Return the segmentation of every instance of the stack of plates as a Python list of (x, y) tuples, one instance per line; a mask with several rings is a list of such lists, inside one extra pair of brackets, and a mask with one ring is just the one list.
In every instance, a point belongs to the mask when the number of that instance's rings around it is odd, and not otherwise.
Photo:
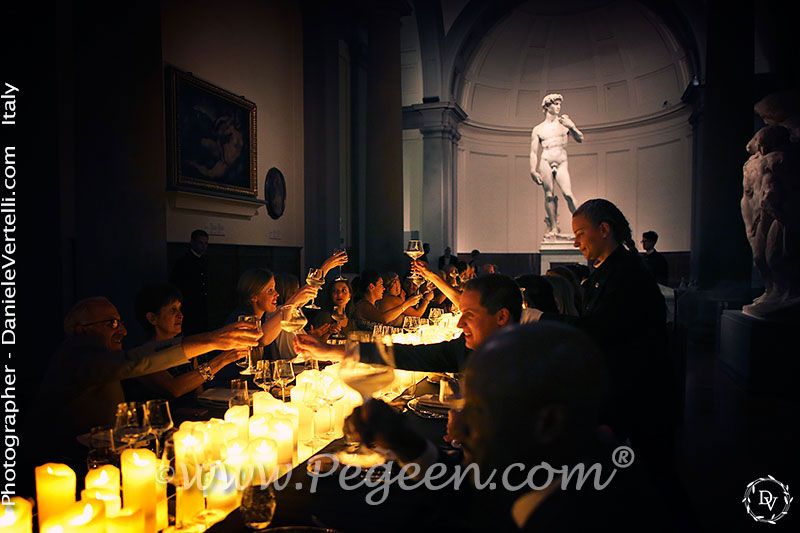
[(450, 406), (439, 401), (437, 396), (432, 394), (428, 394), (413, 399), (408, 402), (408, 408), (415, 413), (423, 418), (446, 419), (448, 415), (447, 413), (451, 406)]

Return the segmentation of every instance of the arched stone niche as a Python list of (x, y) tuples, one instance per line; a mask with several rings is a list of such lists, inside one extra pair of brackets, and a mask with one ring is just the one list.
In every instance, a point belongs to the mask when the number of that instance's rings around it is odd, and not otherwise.
[[(635, 235), (652, 228), (660, 234), (658, 249), (664, 251), (686, 251), (690, 248), (691, 208), (692, 131), (688, 119), (692, 109), (680, 101), (682, 93), (693, 77), (690, 59), (664, 23), (642, 5), (631, 0), (610, 2), (568, 1), (548, 5), (535, 1), (520, 4), (483, 37), (468, 63), (455, 94), (467, 117), (460, 125), (456, 172), (456, 219), (457, 249), (504, 253), (536, 252), (542, 240), (545, 213), (542, 189), (531, 180), (529, 170), (530, 129), (542, 120), (541, 100), (545, 94), (556, 92), (564, 96), (563, 112), (569, 115), (586, 136), (582, 145), (570, 140), (568, 151), (573, 190), (578, 203), (593, 197), (605, 197), (617, 204), (629, 218)], [(561, 200), (559, 218), (562, 229), (570, 230), (570, 214)]]

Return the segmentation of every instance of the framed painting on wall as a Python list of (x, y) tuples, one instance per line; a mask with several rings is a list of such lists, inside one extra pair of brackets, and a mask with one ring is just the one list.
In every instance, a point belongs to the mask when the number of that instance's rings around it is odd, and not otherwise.
[(256, 142), (256, 104), (173, 67), (166, 67), (167, 156), (169, 187), (206, 193), (257, 197)]

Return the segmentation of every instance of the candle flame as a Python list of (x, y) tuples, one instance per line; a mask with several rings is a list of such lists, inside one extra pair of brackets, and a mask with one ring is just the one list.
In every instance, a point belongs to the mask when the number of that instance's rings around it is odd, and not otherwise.
[(104, 495), (99, 491), (96, 491), (95, 495), (95, 499), (99, 500), (103, 500), (104, 499)]
[(0, 527), (4, 527), (12, 525), (16, 523), (16, 517), (13, 506), (9, 505), (5, 505), (5, 510), (4, 514), (0, 518)]
[(233, 443), (228, 449), (228, 453), (231, 454), (239, 454), (242, 452), (242, 448), (239, 443)]
[(182, 443), (188, 448), (189, 447), (194, 447), (198, 445), (199, 443), (199, 439), (197, 439), (194, 435), (190, 434), (188, 434), (182, 439)]
[(83, 525), (89, 522), (93, 518), (94, 512), (91, 504), (86, 504), (83, 512), (81, 515), (70, 520), (70, 525)]
[(109, 477), (106, 471), (104, 469), (99, 476), (97, 482), (100, 484), (104, 484), (108, 483), (109, 479)]
[(47, 466), (47, 473), (53, 475), (54, 473), (53, 469), (49, 466)]
[(135, 465), (141, 467), (147, 466), (151, 463), (150, 462), (149, 460), (140, 458), (138, 454), (135, 452), (133, 452), (133, 461)]

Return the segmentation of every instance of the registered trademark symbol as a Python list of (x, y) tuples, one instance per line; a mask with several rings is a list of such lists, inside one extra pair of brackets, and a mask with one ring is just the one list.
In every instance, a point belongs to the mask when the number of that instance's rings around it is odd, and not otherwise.
[(295, 484), (296, 490), (302, 490), (303, 486), (303, 484), (299, 482)]
[(624, 446), (618, 446), (614, 451), (612, 455), (612, 460), (615, 466), (619, 468), (626, 468), (630, 466), (634, 461), (635, 455), (633, 451), (630, 447)]

